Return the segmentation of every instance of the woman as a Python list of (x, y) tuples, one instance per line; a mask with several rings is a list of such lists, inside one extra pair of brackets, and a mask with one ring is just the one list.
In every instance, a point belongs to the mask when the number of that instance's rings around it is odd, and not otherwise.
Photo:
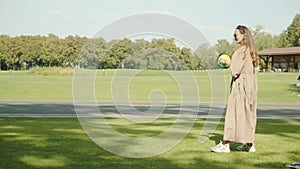
[[(232, 77), (232, 81), (230, 94), (228, 98), (224, 129), (224, 135), (223, 140), (217, 146), (210, 148), (214, 152), (230, 152), (229, 142), (232, 141), (237, 142), (246, 143), (236, 148), (241, 151), (255, 152), (254, 138), (256, 125), (257, 93), (257, 76), (258, 58), (254, 42), (251, 34), (248, 28), (244, 26), (240, 25), (235, 28), (234, 36), (236, 43), (241, 46), (236, 50), (231, 59), (229, 70)], [(226, 60), (222, 60), (219, 62), (229, 64)]]

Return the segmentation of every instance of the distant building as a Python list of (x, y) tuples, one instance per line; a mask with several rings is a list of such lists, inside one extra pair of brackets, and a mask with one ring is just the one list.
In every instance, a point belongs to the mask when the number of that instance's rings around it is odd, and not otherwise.
[[(291, 47), (289, 48), (275, 48), (265, 49), (258, 52), (259, 57), (264, 61), (266, 66), (265, 67), (264, 69), (267, 71), (271, 70), (279, 72), (281, 71), (288, 72), (299, 72), (300, 66), (300, 47)], [(269, 64), (271, 64), (271, 68), (270, 69)]]

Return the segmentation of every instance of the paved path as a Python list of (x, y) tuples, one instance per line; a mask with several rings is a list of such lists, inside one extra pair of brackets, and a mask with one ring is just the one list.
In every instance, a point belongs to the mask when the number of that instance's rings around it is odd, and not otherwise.
[[(127, 116), (127, 117), (146, 118), (150, 117), (153, 118), (153, 116), (163, 118), (195, 118), (195, 112), (197, 112), (197, 118), (220, 118), (224, 117), (224, 103), (215, 103), (211, 105), (210, 103), (194, 103), (192, 102), (182, 105), (178, 102), (168, 102), (164, 107), (162, 102), (153, 103), (152, 107), (146, 102), (133, 102), (131, 107), (127, 102), (119, 102), (115, 103), (107, 101), (108, 102), (99, 102), (95, 103), (86, 101), (78, 103), (76, 103), (78, 110), (76, 115), (73, 101), (63, 101), (57, 100), (51, 101), (47, 100), (35, 101), (1, 101), (0, 102), (0, 117), (78, 117), (76, 116), (83, 117), (118, 117), (116, 118)], [(271, 119), (300, 119), (300, 104), (258, 104), (258, 118)], [(157, 114), (152, 112), (164, 112), (161, 114)], [(96, 110), (100, 109), (101, 113)], [(121, 114), (117, 112), (123, 112)]]

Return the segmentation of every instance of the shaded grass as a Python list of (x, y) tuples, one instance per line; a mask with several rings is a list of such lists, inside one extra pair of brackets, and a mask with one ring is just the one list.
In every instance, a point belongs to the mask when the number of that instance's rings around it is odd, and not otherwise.
[[(258, 120), (256, 139), (257, 153), (252, 153), (238, 152), (233, 150), (239, 143), (231, 144), (232, 153), (226, 154), (218, 154), (210, 152), (210, 148), (222, 139), (223, 127), (223, 119), (220, 123), (217, 129), (209, 139), (209, 140), (201, 145), (198, 141), (198, 136), (206, 119), (198, 119), (193, 128), (183, 141), (166, 153), (150, 158), (135, 159), (118, 156), (110, 153), (97, 146), (84, 132), (80, 126), (76, 118), (0, 118), (0, 145), (1, 149), (0, 158), (0, 168), (4, 169), (17, 168), (85, 168), (93, 169), (94, 168), (205, 168), (219, 168), (232, 169), (243, 168), (247, 169), (258, 168), (268, 169), (281, 168), (284, 163), (289, 163), (295, 161), (299, 161), (300, 155), (300, 147), (298, 146), (300, 137), (300, 120)], [(175, 119), (159, 119), (152, 123), (139, 124), (128, 121), (124, 119), (110, 119), (106, 120), (117, 130), (122, 133), (131, 137), (146, 137), (156, 135), (160, 133), (172, 125)]]

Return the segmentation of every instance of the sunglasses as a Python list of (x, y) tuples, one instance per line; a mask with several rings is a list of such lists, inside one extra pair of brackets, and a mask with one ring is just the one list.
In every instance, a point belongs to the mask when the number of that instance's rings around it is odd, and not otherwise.
[(233, 37), (235, 38), (240, 35), (244, 35), (242, 34), (234, 34)]

